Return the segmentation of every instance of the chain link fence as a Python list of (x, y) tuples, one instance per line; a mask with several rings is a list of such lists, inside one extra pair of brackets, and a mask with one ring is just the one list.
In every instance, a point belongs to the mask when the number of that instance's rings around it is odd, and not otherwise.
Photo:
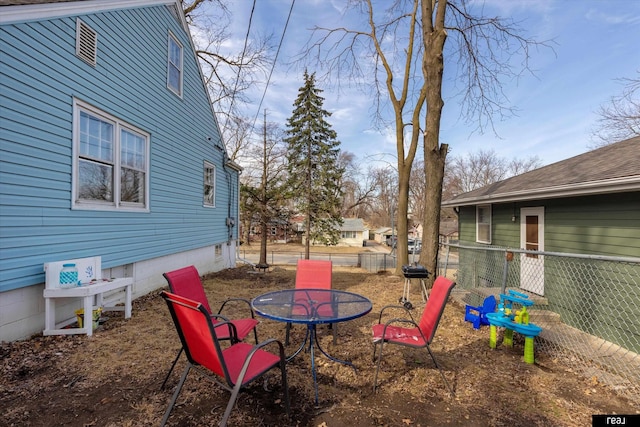
[(544, 328), (535, 341), (536, 351), (563, 359), (590, 378), (594, 377), (638, 399), (640, 392), (640, 258), (629, 258), (532, 251), (486, 246), (479, 247), (456, 244), (441, 244), (437, 273), (456, 280), (455, 297), (465, 304), (480, 306), (486, 296), (504, 294), (510, 289), (526, 293), (535, 304), (529, 309), (530, 322)]

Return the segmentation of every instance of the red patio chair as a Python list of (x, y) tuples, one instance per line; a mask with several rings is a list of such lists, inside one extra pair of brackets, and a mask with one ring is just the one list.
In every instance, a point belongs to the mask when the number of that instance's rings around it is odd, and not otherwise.
[[(167, 280), (172, 293), (197, 301), (203, 305), (212, 318), (212, 322), (227, 321), (232, 324), (232, 328), (223, 328), (216, 332), (219, 340), (229, 340), (232, 342), (242, 341), (252, 330), (254, 335), (255, 343), (258, 344), (258, 339), (256, 327), (258, 322), (248, 300), (240, 298), (229, 298), (223, 302), (217, 314), (213, 314), (203, 287), (197, 268), (193, 265), (162, 274)], [(239, 302), (247, 304), (251, 317), (236, 319), (229, 319), (221, 314), (225, 306), (228, 302)], [(164, 389), (165, 385), (184, 349), (180, 349), (160, 388)]]
[[(287, 416), (290, 412), (290, 405), (286, 374), (286, 359), (282, 343), (274, 339), (270, 339), (254, 346), (243, 342), (235, 342), (223, 350), (220, 346), (218, 334), (226, 329), (230, 335), (233, 328), (230, 322), (218, 322), (214, 324), (208, 310), (199, 302), (164, 291), (160, 294), (166, 301), (187, 358), (188, 362), (163, 418), (161, 425), (165, 425), (188, 374), (192, 367), (200, 367), (212, 374), (206, 376), (232, 393), (219, 426), (225, 426), (236, 401), (240, 389), (276, 366), (280, 368)], [(279, 356), (262, 348), (274, 344), (279, 347)]]
[[(332, 261), (318, 260), (311, 260), (299, 259), (297, 263), (295, 285), (295, 289), (332, 289)], [(333, 333), (333, 343), (337, 343), (337, 327), (334, 323), (329, 325)], [(285, 345), (289, 346), (289, 340), (291, 323), (287, 323), (286, 328)], [(304, 310), (305, 301), (296, 301), (293, 310)], [(321, 305), (323, 310), (332, 310), (332, 304)], [(325, 302), (330, 303), (330, 300)], [(321, 315), (324, 313), (317, 313)]]
[[(433, 339), (446, 304), (455, 282), (449, 280), (440, 275), (436, 280), (429, 296), (419, 323), (415, 322), (409, 310), (403, 306), (397, 305), (389, 305), (382, 308), (378, 323), (372, 327), (374, 348), (373, 360), (376, 356), (376, 347), (380, 347), (374, 380), (374, 393), (377, 386), (377, 378), (381, 362), (384, 343), (395, 344), (416, 348), (426, 348), (434, 362), (452, 396), (453, 392), (429, 346)], [(409, 318), (393, 318), (382, 324), (382, 317), (385, 310), (391, 308), (402, 310), (407, 314)], [(396, 324), (408, 324), (407, 328)]]

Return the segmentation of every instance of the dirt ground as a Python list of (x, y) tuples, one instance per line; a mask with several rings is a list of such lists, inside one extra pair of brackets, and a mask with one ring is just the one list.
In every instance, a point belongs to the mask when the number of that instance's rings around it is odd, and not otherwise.
[[(527, 365), (522, 361), (523, 343), (517, 340), (514, 348), (489, 349), (487, 328), (475, 330), (463, 320), (465, 308), (452, 300), (448, 304), (431, 348), (456, 394), (451, 397), (427, 352), (398, 346), (388, 347), (381, 368), (378, 393), (372, 391), (375, 364), (372, 359), (371, 329), (382, 306), (397, 303), (402, 293), (402, 279), (388, 274), (371, 274), (359, 269), (334, 267), (334, 288), (363, 294), (373, 301), (373, 311), (366, 316), (338, 325), (338, 344), (333, 345), (330, 331), (321, 326), (318, 331), (322, 345), (332, 356), (352, 361), (358, 370), (330, 361), (320, 354), (317, 358), (320, 403), (316, 408), (308, 354), (303, 352), (287, 365), (291, 404), (291, 419), (286, 419), (278, 371), (269, 372), (268, 393), (261, 380), (253, 383), (241, 393), (229, 421), (230, 426), (304, 426), (323, 427), (390, 426), (590, 426), (592, 414), (640, 414), (640, 403), (618, 394), (595, 378), (584, 378), (562, 361), (537, 352), (535, 365)], [(164, 302), (156, 291), (135, 301), (132, 319), (124, 320), (121, 313), (110, 315), (93, 336), (35, 336), (28, 340), (0, 344), (0, 426), (158, 426), (185, 365), (183, 355), (165, 390), (159, 388), (180, 344)], [(291, 266), (257, 274), (246, 267), (227, 270), (206, 277), (205, 288), (212, 306), (228, 297), (252, 298), (267, 291), (293, 287), (295, 271)], [(167, 424), (175, 426), (218, 425), (230, 394), (198, 374), (191, 373)], [(259, 326), (260, 341), (272, 337), (284, 340), (284, 324), (263, 319)], [(291, 352), (304, 337), (304, 327), (293, 325)], [(420, 315), (423, 305), (415, 303), (414, 314)], [(232, 310), (227, 313), (232, 317), (243, 314)]]

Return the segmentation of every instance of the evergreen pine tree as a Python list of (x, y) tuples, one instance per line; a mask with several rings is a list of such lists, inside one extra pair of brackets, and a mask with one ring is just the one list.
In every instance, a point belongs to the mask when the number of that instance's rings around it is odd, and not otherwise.
[(292, 115), (287, 121), (287, 137), (284, 141), (288, 144), (287, 165), (289, 177), (289, 188), (297, 209), (306, 216), (306, 258), (309, 259), (309, 245), (310, 241), (331, 245), (336, 245), (340, 237), (342, 192), (341, 185), (344, 169), (339, 166), (338, 162), (340, 142), (336, 139), (337, 135), (325, 118), (330, 117), (331, 113), (323, 109), (324, 98), (319, 95), (323, 91), (315, 86), (315, 73), (310, 75), (304, 71), (304, 85), (299, 90)]

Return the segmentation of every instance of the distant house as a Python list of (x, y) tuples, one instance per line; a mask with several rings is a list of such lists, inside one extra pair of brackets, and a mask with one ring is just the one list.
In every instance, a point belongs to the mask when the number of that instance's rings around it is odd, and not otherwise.
[[(203, 273), (234, 266), (237, 232), (239, 167), (228, 159), (179, 0), (101, 1), (31, 2), (0, 7), (0, 141), (0, 237), (0, 340), (17, 340), (44, 329), (43, 299), (44, 263), (93, 256), (102, 256), (103, 277), (133, 277), (134, 298), (166, 285), (161, 273), (193, 263)], [(74, 310), (73, 301), (66, 310), (66, 315)]]
[[(295, 241), (297, 237), (296, 228), (288, 221), (284, 219), (274, 218), (267, 223), (267, 241), (274, 243), (289, 243)], [(251, 242), (257, 241), (261, 241), (261, 227), (259, 217), (257, 214), (256, 217), (251, 226), (248, 235)]]
[(389, 227), (381, 227), (373, 231), (373, 240), (378, 243), (381, 244), (386, 244), (388, 238), (389, 239), (390, 239), (392, 235), (397, 235), (397, 232), (393, 232), (391, 228)]
[(411, 239), (421, 239), (423, 235), (423, 228), (422, 224), (418, 224), (409, 228), (408, 233), (408, 238)]
[(351, 246), (362, 246), (365, 240), (369, 240), (369, 229), (365, 226), (364, 221), (360, 218), (343, 218), (343, 223), (341, 227), (341, 233), (338, 245)]

